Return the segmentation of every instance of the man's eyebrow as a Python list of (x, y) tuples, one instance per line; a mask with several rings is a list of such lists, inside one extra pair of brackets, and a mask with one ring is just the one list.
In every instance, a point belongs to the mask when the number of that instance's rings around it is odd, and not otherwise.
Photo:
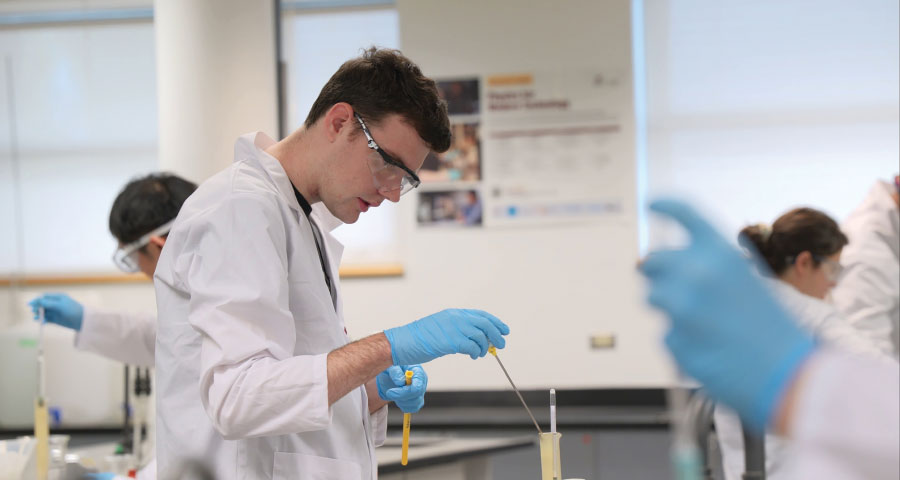
[(402, 158), (386, 148), (379, 144), (379, 148), (381, 148), (391, 159), (400, 163), (405, 167), (411, 170), (413, 169), (409, 167), (409, 166)]

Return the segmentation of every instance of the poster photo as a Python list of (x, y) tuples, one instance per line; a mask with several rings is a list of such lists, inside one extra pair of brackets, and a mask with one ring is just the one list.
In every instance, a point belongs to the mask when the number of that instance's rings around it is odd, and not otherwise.
[(482, 216), (483, 209), (481, 196), (477, 190), (468, 189), (469, 190), (431, 191), (425, 191), (418, 193), (419, 202), (417, 212), (417, 221), (420, 226), (478, 227), (482, 225)]
[(474, 123), (459, 123), (451, 125), (451, 146), (446, 152), (438, 154), (432, 152), (427, 156), (419, 173), (422, 182), (434, 182), (477, 181), (481, 180), (481, 165), (480, 124)]
[(448, 102), (448, 115), (475, 115), (480, 113), (480, 105), (479, 82), (477, 78), (469, 78), (469, 79), (437, 81), (437, 86), (440, 96)]

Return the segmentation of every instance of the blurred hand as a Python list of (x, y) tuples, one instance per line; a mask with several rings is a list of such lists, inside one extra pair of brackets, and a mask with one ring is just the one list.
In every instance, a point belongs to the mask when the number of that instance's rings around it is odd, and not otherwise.
[[(419, 365), (405, 367), (396, 365), (390, 367), (376, 377), (376, 381), (379, 396), (384, 400), (392, 401), (405, 413), (414, 413), (420, 410), (424, 405), (424, 396), (426, 391), (428, 378), (423, 368)], [(410, 385), (406, 385), (405, 371), (411, 370), (413, 374)]]
[(750, 263), (689, 206), (679, 201), (665, 200), (651, 203), (651, 210), (679, 222), (690, 234), (690, 245), (684, 250), (652, 252), (639, 267), (649, 281), (649, 303), (664, 311), (672, 321), (664, 341), (681, 368), (704, 385), (712, 397), (732, 407), (751, 425), (761, 431), (770, 420), (782, 394), (802, 363), (815, 348), (813, 338), (801, 329), (775, 300), (757, 275), (752, 272)]
[(503, 336), (509, 334), (509, 327), (493, 315), (480, 310), (458, 309), (447, 309), (401, 327), (390, 329), (384, 332), (391, 345), (393, 361), (394, 365), (405, 365), (425, 363), (445, 355), (459, 353), (467, 354), (474, 359), (484, 356), (488, 350), (489, 343), (501, 349), (506, 345)]
[(44, 294), (30, 301), (28, 304), (34, 312), (34, 319), (39, 319), (39, 308), (43, 307), (44, 311), (44, 317), (46, 322), (53, 323), (76, 331), (80, 331), (83, 320), (83, 306), (65, 294), (55, 294)]

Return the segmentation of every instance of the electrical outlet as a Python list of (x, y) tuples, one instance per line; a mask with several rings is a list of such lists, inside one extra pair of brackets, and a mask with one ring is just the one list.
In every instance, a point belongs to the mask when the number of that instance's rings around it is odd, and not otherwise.
[(590, 341), (590, 346), (592, 350), (611, 349), (615, 347), (616, 337), (614, 333), (603, 333), (599, 334), (596, 334), (589, 337)]

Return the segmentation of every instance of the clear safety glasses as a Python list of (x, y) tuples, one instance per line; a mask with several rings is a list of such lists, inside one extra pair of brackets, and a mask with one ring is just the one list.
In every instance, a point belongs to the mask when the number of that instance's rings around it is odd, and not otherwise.
[(376, 187), (383, 193), (394, 193), (398, 191), (401, 196), (415, 188), (421, 183), (418, 176), (401, 162), (395, 159), (378, 146), (362, 118), (358, 114), (354, 113), (367, 140), (368, 147), (379, 155), (370, 155), (367, 162), (374, 179)]
[(138, 260), (139, 250), (150, 242), (151, 237), (166, 235), (170, 230), (175, 220), (172, 220), (144, 235), (136, 241), (120, 247), (116, 249), (112, 257), (113, 261), (118, 268), (124, 272), (129, 273), (134, 273), (139, 271), (139, 267)]
[[(821, 265), (829, 282), (837, 282), (841, 275), (845, 267), (838, 262), (837, 262), (816, 254), (812, 254), (813, 259)], [(793, 264), (796, 260), (796, 256), (787, 257), (788, 264)]]
[(818, 255), (813, 255), (813, 258), (820, 263), (825, 272), (826, 278), (831, 282), (837, 282), (845, 268), (840, 263)]

